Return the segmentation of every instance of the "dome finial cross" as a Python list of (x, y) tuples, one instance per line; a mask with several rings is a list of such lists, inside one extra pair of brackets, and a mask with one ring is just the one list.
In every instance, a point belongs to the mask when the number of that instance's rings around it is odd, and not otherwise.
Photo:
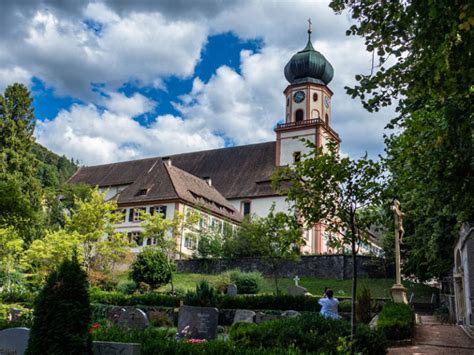
[(310, 40), (311, 38), (312, 28), (312, 24), (311, 19), (310, 17), (307, 21), (308, 21), (308, 32), (307, 30), (308, 34)]

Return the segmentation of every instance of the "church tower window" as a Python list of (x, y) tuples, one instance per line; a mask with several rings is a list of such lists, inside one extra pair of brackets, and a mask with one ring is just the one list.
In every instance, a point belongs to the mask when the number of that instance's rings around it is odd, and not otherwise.
[(299, 122), (303, 121), (303, 116), (304, 114), (302, 109), (298, 109), (295, 114), (295, 122)]
[(325, 123), (328, 127), (329, 125), (329, 116), (326, 112), (325, 117)]
[(318, 94), (317, 93), (313, 93), (313, 100), (315, 103), (318, 99)]

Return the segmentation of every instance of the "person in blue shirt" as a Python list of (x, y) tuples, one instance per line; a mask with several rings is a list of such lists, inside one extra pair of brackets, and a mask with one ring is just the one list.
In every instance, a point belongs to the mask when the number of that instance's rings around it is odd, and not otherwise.
[(339, 302), (338, 299), (333, 297), (333, 291), (330, 289), (325, 289), (324, 297), (320, 299), (319, 300), (319, 304), (321, 305), (321, 309), (320, 314), (328, 318), (337, 319), (339, 319), (340, 318), (338, 314), (338, 306)]

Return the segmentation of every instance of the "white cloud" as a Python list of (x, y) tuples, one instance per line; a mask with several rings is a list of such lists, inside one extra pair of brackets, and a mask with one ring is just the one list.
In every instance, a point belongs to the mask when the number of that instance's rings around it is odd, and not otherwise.
[(14, 67), (10, 68), (0, 68), (0, 91), (3, 91), (9, 85), (13, 83), (22, 83), (29, 86), (30, 82), (31, 74), (22, 68), (18, 67)]
[(159, 155), (165, 155), (220, 147), (224, 145), (224, 141), (205, 129), (203, 123), (184, 121), (180, 118), (169, 115), (156, 117), (150, 127), (144, 127), (127, 115), (114, 113), (107, 110), (101, 110), (96, 106), (91, 104), (87, 105), (74, 104), (69, 110), (62, 110), (54, 120), (38, 121), (36, 135), (38, 141), (54, 151), (80, 160), (80, 162), (87, 165), (134, 159)]
[(110, 111), (119, 115), (123, 115), (131, 117), (135, 117), (140, 115), (151, 111), (155, 107), (155, 102), (151, 100), (139, 93), (135, 93), (130, 97), (118, 92), (110, 92), (106, 93), (107, 97), (103, 99), (103, 105)]
[[(342, 150), (356, 156), (367, 150), (373, 153), (381, 152), (383, 127), (392, 112), (370, 115), (363, 110), (359, 102), (350, 99), (344, 92), (344, 86), (354, 84), (354, 74), (369, 71), (371, 58), (360, 39), (345, 37), (345, 31), (351, 24), (347, 15), (336, 16), (325, 2), (304, 0), (296, 1), (258, 1), (233, 2), (220, 0), (151, 2), (144, 0), (130, 2), (100, 1), (58, 3), (52, 0), (23, 6), (21, 2), (7, 1), (5, 8), (11, 16), (0, 15), (5, 24), (14, 20), (15, 26), (0, 25), (5, 35), (0, 38), (0, 88), (14, 81), (28, 83), (33, 75), (41, 79), (58, 94), (72, 96), (90, 104), (73, 106), (60, 112), (54, 120), (38, 123), (38, 139), (55, 151), (82, 159), (87, 163), (111, 161), (223, 146), (224, 139), (243, 144), (274, 139), (273, 127), (284, 114), (284, 98), (282, 92), (287, 84), (283, 75), (283, 67), (295, 51), (303, 48), (306, 42), (307, 17), (311, 17), (313, 24), (313, 43), (335, 67), (335, 78), (329, 85), (335, 94), (332, 102), (334, 127), (343, 139)], [(217, 34), (229, 31), (244, 39), (262, 39), (263, 46), (258, 54), (242, 50), (239, 71), (222, 65), (207, 82), (193, 76), (209, 34)], [(165, 79), (171, 76), (193, 79), (193, 88), (188, 94), (176, 99), (175, 106), (182, 117), (160, 116), (146, 128), (131, 118), (153, 110), (156, 103), (138, 92), (128, 97), (116, 91), (126, 83), (138, 86), (151, 86), (165, 90)], [(91, 90), (91, 84), (98, 84), (106, 99)]]

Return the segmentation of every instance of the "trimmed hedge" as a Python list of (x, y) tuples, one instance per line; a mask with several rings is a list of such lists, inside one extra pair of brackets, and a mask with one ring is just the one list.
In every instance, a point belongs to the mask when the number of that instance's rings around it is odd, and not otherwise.
[(114, 291), (110, 292), (97, 289), (90, 289), (90, 297), (91, 303), (97, 303), (121, 306), (130, 306), (143, 305), (156, 306), (175, 307), (179, 307), (180, 302), (180, 298), (174, 296), (152, 292), (141, 294), (128, 295), (121, 292)]
[[(239, 309), (262, 310), (290, 310), (316, 312), (320, 312), (320, 306), (316, 297), (308, 296), (272, 295), (256, 295), (252, 296), (239, 295), (232, 297), (224, 295), (217, 295), (212, 306), (221, 309)], [(109, 292), (96, 289), (92, 289), (90, 293), (90, 298), (92, 303), (106, 304), (120, 306), (135, 306), (139, 305), (150, 306), (175, 307), (180, 307), (180, 301), (185, 298), (152, 292), (141, 294), (128, 295), (118, 292)], [(342, 300), (339, 305), (339, 312), (351, 312), (351, 302), (348, 300)], [(194, 303), (189, 297), (187, 305), (199, 306), (198, 302)]]
[[(295, 348), (304, 353), (310, 352), (334, 354), (349, 351), (346, 347), (350, 334), (350, 322), (339, 320), (329, 319), (319, 315), (303, 315), (296, 318), (275, 320), (258, 324), (250, 323), (238, 323), (231, 327), (230, 338), (235, 345), (244, 349), (257, 348), (261, 349), (284, 348)], [(357, 329), (354, 343), (355, 351), (367, 354), (383, 354), (387, 348), (387, 344), (383, 334), (379, 331), (373, 331), (365, 325), (359, 325)]]
[(387, 339), (392, 340), (400, 340), (410, 338), (413, 334), (415, 323), (415, 314), (409, 305), (398, 303), (386, 303), (383, 307), (379, 315), (379, 318), (377, 324), (377, 328), (384, 333)]

